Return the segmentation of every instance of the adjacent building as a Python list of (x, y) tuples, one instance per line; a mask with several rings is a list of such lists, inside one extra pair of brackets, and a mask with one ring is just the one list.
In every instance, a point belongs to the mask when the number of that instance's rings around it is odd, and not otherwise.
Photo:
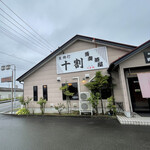
[[(11, 90), (13, 89), (5, 87), (0, 87), (0, 99), (11, 99)], [(16, 90), (16, 97), (22, 97), (23, 95), (23, 89), (19, 88), (14, 89)]]
[[(30, 109), (38, 110), (39, 106), (37, 103), (41, 96), (47, 100), (46, 107), (47, 112), (53, 112), (54, 110), (53, 106), (57, 105), (58, 103), (62, 103), (66, 104), (66, 98), (60, 89), (60, 87), (67, 83), (69, 86), (69, 90), (75, 94), (71, 97), (71, 109), (78, 110), (88, 109), (88, 105), (83, 104), (84, 98), (89, 96), (90, 91), (83, 85), (88, 82), (91, 82), (95, 75), (96, 71), (101, 71), (103, 75), (112, 76), (113, 82), (116, 86), (114, 85), (113, 94), (109, 87), (105, 88), (105, 86), (102, 91), (102, 96), (105, 110), (106, 112), (107, 98), (114, 94), (115, 101), (119, 108), (123, 110), (126, 116), (130, 117), (133, 111), (134, 112), (142, 111), (146, 112), (150, 111), (150, 105), (148, 97), (144, 99), (142, 94), (143, 88), (139, 82), (139, 78), (141, 81), (145, 81), (144, 75), (148, 74), (145, 78), (149, 80), (150, 58), (150, 41), (149, 41), (138, 47), (130, 45), (108, 41), (80, 35), (76, 35), (48, 56), (43, 60), (28, 71), (16, 80), (24, 83), (24, 98), (30, 97), (34, 98), (29, 105)], [(150, 90), (149, 84), (146, 85)], [(101, 107), (99, 103), (99, 110)]]

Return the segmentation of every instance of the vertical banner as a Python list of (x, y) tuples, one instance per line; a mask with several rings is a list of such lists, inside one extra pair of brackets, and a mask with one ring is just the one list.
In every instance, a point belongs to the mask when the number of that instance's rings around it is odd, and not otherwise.
[(142, 94), (142, 97), (145, 98), (150, 98), (150, 73), (139, 73), (137, 74), (140, 86)]
[(89, 49), (81, 51), (70, 53), (59, 55), (56, 57), (57, 73), (58, 74), (62, 74), (66, 73), (82, 71), (91, 70), (107, 68), (109, 67), (107, 52), (107, 48), (105, 47), (99, 47), (97, 48)]

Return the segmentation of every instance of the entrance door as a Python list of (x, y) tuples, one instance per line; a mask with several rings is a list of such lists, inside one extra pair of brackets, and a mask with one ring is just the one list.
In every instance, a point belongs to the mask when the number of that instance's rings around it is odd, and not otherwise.
[(128, 78), (129, 87), (131, 100), (132, 104), (133, 111), (136, 112), (150, 112), (150, 99), (142, 98), (142, 95), (138, 79), (137, 77), (132, 77), (134, 78)]

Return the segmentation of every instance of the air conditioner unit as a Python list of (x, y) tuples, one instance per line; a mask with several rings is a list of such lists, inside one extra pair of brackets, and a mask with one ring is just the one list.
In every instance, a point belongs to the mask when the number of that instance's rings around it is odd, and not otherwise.
[(80, 114), (85, 113), (91, 113), (92, 116), (92, 106), (90, 102), (88, 101), (80, 101)]
[(80, 95), (81, 101), (87, 101), (90, 96), (90, 93), (88, 92), (81, 92)]
[(90, 102), (88, 100), (89, 96), (90, 98), (90, 93), (88, 92), (81, 92), (80, 95), (79, 107), (80, 115), (83, 113), (91, 113), (92, 116), (92, 106)]

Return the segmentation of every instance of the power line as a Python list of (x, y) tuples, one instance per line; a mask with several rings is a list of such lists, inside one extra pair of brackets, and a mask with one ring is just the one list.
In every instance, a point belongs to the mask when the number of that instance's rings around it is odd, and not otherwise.
[(14, 55), (13, 55), (0, 51), (0, 53), (5, 55), (19, 59), (19, 60), (27, 62), (32, 64), (36, 62), (34, 62), (30, 61), (16, 56)]
[(16, 16), (26, 25), (37, 35), (46, 43), (54, 48), (54, 46), (52, 45), (44, 38), (39, 34), (37, 33), (39, 32), (37, 32), (27, 23), (18, 15), (7, 5), (1, 0), (0, 1), (4, 6), (5, 4), (5, 8), (6, 7)]
[[(17, 57), (18, 56), (13, 55), (0, 51), (1, 54), (5, 55), (18, 59), (27, 63), (33, 64), (33, 65), (37, 63), (21, 58)], [(21, 69), (25, 69), (26, 68), (22, 68), (22, 66)], [(1, 62), (0, 64), (2, 64)], [(3, 62), (3, 64), (4, 64), (4, 63)], [(20, 68), (20, 67), (19, 67), (19, 68)]]
[[(0, 28), (4, 34), (10, 38), (11, 39), (17, 42), (18, 42), (19, 39), (19, 43), (20, 42), (25, 46), (29, 48), (30, 48), (24, 41), (21, 37), (19, 37), (15, 34), (11, 32), (5, 28), (1, 26), (0, 27)], [(44, 56), (48, 55), (46, 54), (42, 51), (40, 50), (41, 51), (37, 51), (38, 49), (35, 50), (31, 49), (29, 49), (36, 52)], [(7, 25), (10, 29), (17, 33), (16, 31), (9, 26)], [(28, 38), (26, 42), (28, 43), (31, 44), (29, 42), (31, 41), (29, 40)], [(3, 23), (1, 20), (0, 21), (1, 22)]]
[(41, 51), (36, 51), (39, 49), (34, 50), (29, 47), (28, 43), (31, 44), (27, 41), (25, 41), (20, 37), (19, 37), (15, 34), (11, 32), (5, 28), (1, 26), (0, 25), (0, 29), (6, 36), (15, 41), (18, 43), (18, 41), (25, 46), (31, 50), (35, 52), (40, 54), (41, 55), (45, 56), (48, 55), (44, 53), (40, 50)]
[[(16, 67), (17, 68), (21, 68), (19, 69), (28, 70), (26, 69), (30, 68), (32, 67), (25, 68), (21, 67), (16, 64), (15, 63)], [(3, 63), (5, 62), (0, 62), (1, 65), (12, 64), (10, 62), (8, 63), (9, 62)]]
[[(8, 16), (15, 22), (20, 26), (26, 31), (30, 34), (36, 39), (43, 45), (43, 41), (42, 43), (40, 39), (39, 41), (39, 38), (36, 38), (34, 34), (31, 34), (33, 33), (28, 30), (22, 25), (12, 17), (1, 8), (0, 9), (0, 10)], [(52, 48), (46, 47), (48, 46), (44, 44), (44, 45), (47, 49), (51, 49)]]
[[(43, 49), (44, 48), (45, 50), (49, 52), (46, 47), (46, 50), (45, 47), (42, 45), (40, 43), (31, 36), (24, 31), (19, 27), (16, 25), (11, 21), (1, 14), (0, 15), (1, 16), (5, 19), (12, 24), (21, 31), (25, 34), (31, 38), (35, 41), (37, 42), (35, 43), (34, 41), (35, 44), (39, 44), (37, 45)], [(42, 46), (43, 46), (43, 48), (41, 47)], [(2, 21), (1, 20), (1, 22), (2, 22)], [(4, 23), (4, 22), (3, 21), (3, 23)], [(6, 24), (5, 23), (5, 25), (6, 25)], [(8, 26), (8, 25), (7, 24), (7, 26)]]
[[(11, 27), (2, 21), (0, 19), (0, 23), (1, 22), (9, 28), (24, 38), (31, 43), (30, 39), (28, 39), (28, 38), (17, 31), (15, 30)], [(32, 42), (32, 44), (33, 44), (37, 47), (41, 48), (42, 47), (36, 44), (37, 43)]]

